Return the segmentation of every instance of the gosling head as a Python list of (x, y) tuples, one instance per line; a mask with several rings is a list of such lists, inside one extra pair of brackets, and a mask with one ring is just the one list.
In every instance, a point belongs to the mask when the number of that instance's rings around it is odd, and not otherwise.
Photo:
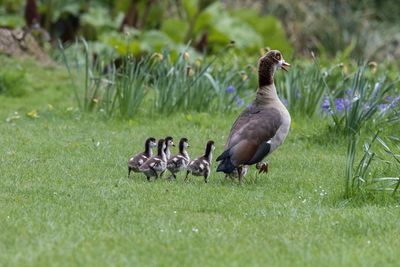
[(173, 137), (169, 136), (165, 138), (165, 143), (167, 147), (175, 146), (173, 141)]
[(146, 140), (145, 144), (146, 142), (146, 147), (148, 147), (152, 148), (156, 146), (157, 145), (156, 140), (155, 138), (151, 137), (150, 137)]
[(189, 147), (188, 139), (186, 138), (181, 138), (179, 143), (179, 147), (180, 151), (181, 151), (187, 148), (188, 147)]

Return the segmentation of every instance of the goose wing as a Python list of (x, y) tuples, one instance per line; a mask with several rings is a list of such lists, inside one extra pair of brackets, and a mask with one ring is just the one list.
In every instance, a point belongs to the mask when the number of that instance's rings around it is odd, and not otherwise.
[(282, 123), (282, 116), (278, 109), (271, 107), (263, 108), (252, 106), (242, 112), (233, 125), (225, 147), (225, 151), (217, 158), (217, 162), (225, 159), (229, 161), (230, 165), (229, 169), (233, 169), (238, 166), (244, 164), (253, 164), (259, 161), (268, 154), (270, 146), (268, 142), (276, 133)]

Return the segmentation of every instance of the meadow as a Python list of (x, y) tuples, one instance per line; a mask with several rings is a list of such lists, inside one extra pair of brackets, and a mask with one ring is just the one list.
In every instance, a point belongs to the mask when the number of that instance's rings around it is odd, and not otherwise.
[[(302, 105), (294, 106), (292, 127), (285, 143), (269, 158), (270, 170), (268, 174), (259, 175), (252, 169), (242, 186), (218, 173), (213, 172), (207, 185), (197, 176), (184, 183), (182, 173), (176, 181), (160, 180), (149, 182), (140, 173), (127, 178), (127, 160), (133, 153), (142, 150), (144, 140), (149, 136), (160, 138), (171, 135), (177, 140), (183, 136), (188, 137), (191, 146), (189, 152), (192, 158), (203, 153), (206, 141), (212, 139), (217, 143), (214, 158), (221, 152), (232, 122), (244, 106), (207, 112), (194, 110), (184, 111), (185, 105), (166, 116), (164, 111), (151, 112), (157, 105), (147, 98), (137, 109), (140, 115), (129, 117), (109, 115), (99, 108), (92, 113), (78, 107), (66, 68), (58, 66), (39, 66), (31, 60), (16, 61), (2, 57), (2, 62), (21, 72), (22, 81), (19, 85), (25, 93), (18, 97), (0, 94), (0, 171), (0, 265), (5, 266), (205, 266), (387, 266), (398, 266), (399, 228), (398, 220), (400, 213), (399, 197), (383, 191), (364, 191), (344, 196), (346, 180), (345, 167), (348, 160), (348, 144), (345, 137), (332, 128), (335, 123), (324, 117), (302, 116)], [(396, 173), (396, 165), (378, 165), (374, 171)], [(396, 135), (398, 125), (386, 130), (387, 135)], [(360, 134), (362, 141), (370, 135), (366, 130)], [(362, 155), (361, 149), (356, 155), (357, 161)]]

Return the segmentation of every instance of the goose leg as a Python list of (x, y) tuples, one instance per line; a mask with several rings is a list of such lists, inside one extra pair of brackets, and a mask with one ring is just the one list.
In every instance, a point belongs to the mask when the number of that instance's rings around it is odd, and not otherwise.
[(176, 173), (175, 175), (172, 171), (170, 177), (169, 175), (167, 179), (170, 180), (172, 180), (172, 178), (176, 180)]
[(206, 183), (208, 183), (209, 172), (207, 169), (204, 175), (205, 184)]
[(184, 181), (186, 182), (188, 180), (188, 176), (190, 172), (191, 171), (187, 171), (186, 174)]
[(238, 173), (239, 184), (241, 185), (242, 183), (242, 168), (240, 165), (237, 169)]
[(160, 180), (162, 178), (165, 171), (165, 170), (161, 172), (160, 175)]
[(152, 167), (148, 167), (151, 169), (155, 176), (155, 179), (158, 179), (158, 174), (154, 168)]

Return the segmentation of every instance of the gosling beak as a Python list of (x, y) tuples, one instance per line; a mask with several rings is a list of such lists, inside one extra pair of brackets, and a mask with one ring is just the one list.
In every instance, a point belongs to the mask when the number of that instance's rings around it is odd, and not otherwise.
[(288, 67), (290, 67), (290, 64), (285, 61), (283, 61), (281, 65), (281, 67), (284, 71), (288, 72), (287, 66)]

